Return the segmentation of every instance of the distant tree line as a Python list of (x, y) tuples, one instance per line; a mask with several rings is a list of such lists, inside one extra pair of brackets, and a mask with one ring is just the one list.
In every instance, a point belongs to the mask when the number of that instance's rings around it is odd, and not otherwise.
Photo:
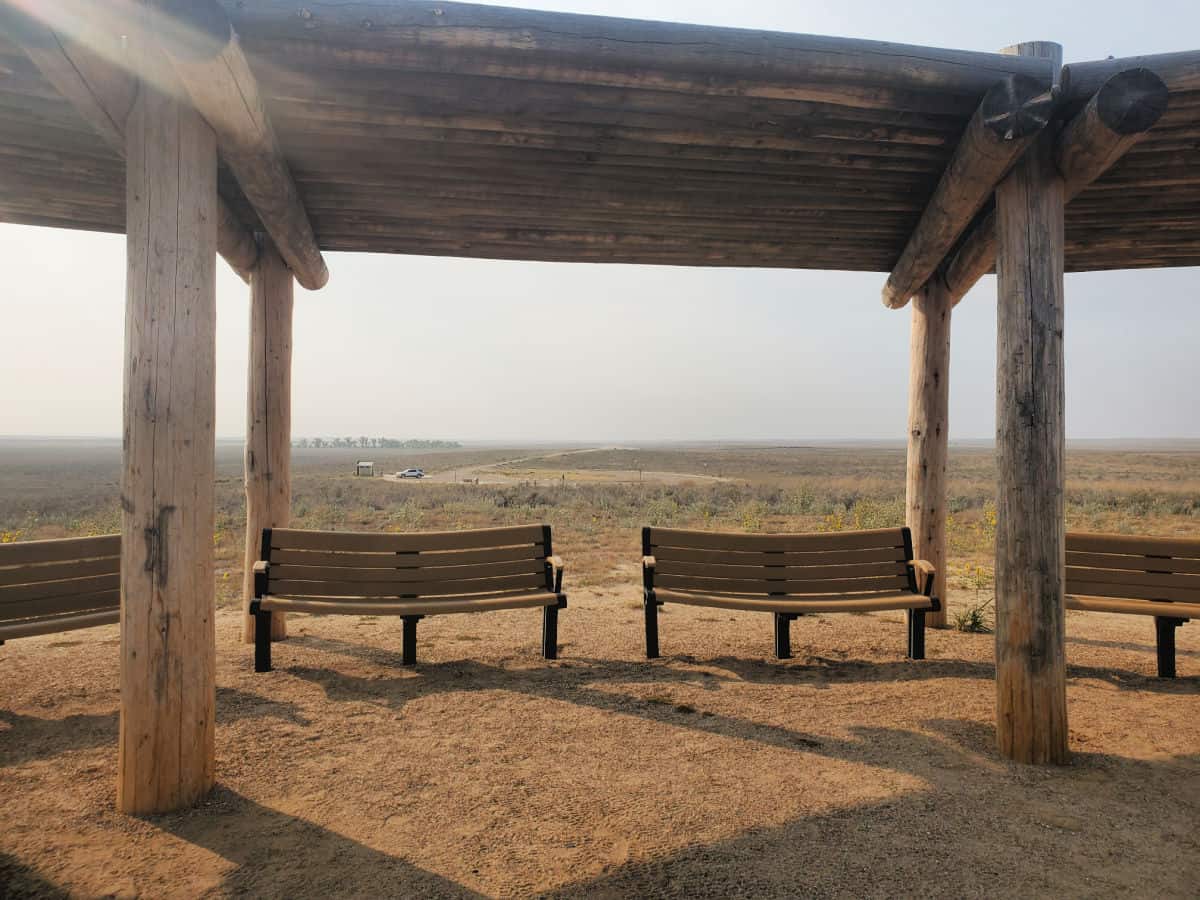
[(363, 436), (356, 438), (349, 437), (319, 438), (300, 438), (292, 441), (292, 446), (299, 448), (343, 448), (425, 450), (457, 449), (463, 446), (458, 442), (453, 441), (412, 439), (402, 440), (383, 437), (372, 437)]

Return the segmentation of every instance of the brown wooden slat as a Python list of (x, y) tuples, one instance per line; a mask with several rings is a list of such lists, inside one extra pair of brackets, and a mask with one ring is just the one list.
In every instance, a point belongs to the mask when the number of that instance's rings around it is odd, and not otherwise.
[(51, 598), (75, 595), (82, 595), (111, 590), (120, 590), (120, 575), (115, 573), (106, 575), (29, 585), (15, 585), (0, 588), (0, 606), (26, 601), (34, 601), (44, 598)]
[(543, 541), (543, 526), (537, 525), (444, 532), (433, 532), (398, 534), (312, 531), (289, 529), (272, 529), (272, 548), (367, 553), (392, 552), (396, 553), (441, 550), (488, 548), (539, 543)]
[(714, 562), (697, 563), (657, 558), (656, 575), (672, 575), (719, 578), (775, 579), (783, 578), (798, 581), (816, 579), (870, 577), (875, 576), (907, 576), (907, 569), (904, 562), (898, 561), (863, 563), (844, 565), (789, 566), (765, 564), (755, 565), (725, 564)]
[(120, 557), (106, 557), (95, 559), (75, 560), (66, 562), (37, 565), (24, 565), (7, 568), (0, 568), (0, 586), (43, 583), (81, 577), (119, 573)]
[(1200, 559), (1149, 557), (1142, 555), (1124, 555), (1080, 552), (1068, 550), (1066, 554), (1066, 562), (1069, 567), (1086, 567), (1115, 570), (1152, 571), (1186, 574), (1200, 574)]
[(119, 607), (98, 612), (53, 616), (28, 619), (0, 625), (0, 640), (4, 640), (55, 633), (115, 623), (119, 622), (120, 614)]
[(668, 561), (689, 562), (707, 564), (728, 564), (755, 566), (780, 565), (798, 566), (837, 565), (852, 565), (873, 563), (904, 562), (905, 553), (903, 547), (891, 547), (860, 550), (796, 552), (790, 553), (741, 552), (721, 550), (668, 547), (657, 547), (654, 554), (659, 562)]
[(1142, 600), (1135, 600), (1068, 594), (1066, 598), (1066, 607), (1072, 610), (1185, 618), (1200, 618), (1200, 603), (1173, 602), (1158, 602)]
[(395, 597), (403, 595), (422, 596), (437, 596), (459, 594), (530, 590), (545, 586), (544, 575), (520, 575), (464, 580), (380, 583), (350, 582), (317, 582), (286, 580), (272, 581), (269, 592), (274, 596)]
[(769, 551), (802, 552), (872, 549), (888, 547), (903, 548), (904, 542), (901, 528), (829, 533), (799, 534), (755, 534), (708, 532), (653, 528), (650, 534), (651, 547), (677, 547), (740, 551)]
[(273, 564), (269, 569), (270, 584), (286, 581), (389, 584), (474, 579), (505, 576), (530, 575), (544, 577), (545, 560), (531, 559), (469, 566), (414, 567), (391, 569), (372, 568), (354, 569), (343, 567), (323, 567)]
[(120, 556), (120, 535), (105, 535), (93, 537), (49, 540), (0, 544), (0, 567), (18, 565), (69, 561), (90, 558)]
[(1085, 568), (1068, 566), (1066, 570), (1067, 591), (1077, 582), (1086, 583), (1098, 582), (1119, 585), (1126, 585), (1132, 588), (1143, 588), (1149, 590), (1166, 587), (1171, 588), (1186, 588), (1196, 591), (1200, 596), (1200, 576), (1185, 574), (1171, 574), (1145, 571), (1111, 570), (1087, 567)]
[(432, 569), (437, 567), (515, 561), (531, 559), (536, 560), (545, 558), (545, 546), (540, 543), (493, 549), (471, 550), (455, 552), (406, 553), (343, 553), (285, 549), (272, 549), (270, 563), (306, 566), (385, 569), (406, 568)]
[(1097, 580), (1086, 581), (1081, 579), (1076, 579), (1071, 581), (1067, 587), (1068, 592), (1078, 595), (1132, 599), (1159, 600), (1194, 602), (1200, 601), (1200, 591), (1194, 588), (1152, 587), (1114, 583)]
[(1200, 540), (1126, 535), (1102, 533), (1067, 533), (1066, 538), (1066, 547), (1067, 551), (1098, 553), (1110, 553), (1134, 555), (1148, 555), (1200, 559)]
[(801, 598), (768, 598), (760, 596), (719, 595), (655, 590), (655, 598), (661, 601), (699, 606), (748, 611), (805, 613), (812, 612), (867, 612), (910, 609), (929, 609), (931, 604), (930, 598), (906, 592), (886, 593), (865, 596), (827, 595), (814, 595)]
[(444, 599), (400, 600), (395, 601), (383, 600), (374, 601), (358, 599), (342, 600), (313, 600), (272, 597), (265, 598), (262, 606), (267, 609), (315, 614), (400, 615), (427, 615), (544, 607), (557, 603), (557, 595), (548, 592), (522, 593), (509, 592), (487, 596), (455, 597)]
[(773, 581), (762, 579), (749, 580), (691, 577), (655, 574), (655, 589), (662, 588), (684, 590), (767, 594), (771, 593), (794, 594), (837, 592), (894, 591), (907, 587), (907, 577), (893, 576), (824, 580), (787, 580)]
[(66, 613), (73, 613), (114, 608), (120, 608), (120, 591), (115, 589), (107, 591), (99, 591), (10, 602), (0, 603), (0, 620), (7, 621), (23, 619), (38, 618)]

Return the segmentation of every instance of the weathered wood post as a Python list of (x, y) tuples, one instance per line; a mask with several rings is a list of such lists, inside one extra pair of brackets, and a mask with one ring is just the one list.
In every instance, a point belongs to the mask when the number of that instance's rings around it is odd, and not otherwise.
[[(997, 738), (1002, 755), (1027, 763), (1064, 763), (1069, 757), (1065, 683), (1064, 628), (1065, 533), (1064, 528), (1064, 404), (1063, 339), (1064, 183), (1054, 163), (1055, 135), (1044, 132), (996, 189), (998, 302), (997, 385), (997, 454), (999, 475), (995, 577), (996, 611)], [(1041, 43), (1009, 49), (1022, 55), (1052, 56), (1061, 65), (1061, 47)]]
[(906, 491), (906, 520), (912, 532), (916, 557), (932, 562), (936, 569), (934, 595), (942, 600), (940, 612), (927, 614), (927, 624), (943, 628), (946, 623), (947, 574), (946, 569), (946, 480), (948, 440), (950, 338), (952, 299), (941, 277), (934, 277), (913, 299), (910, 353), (909, 420)]
[(215, 263), (218, 215), (216, 142), (213, 131), (189, 105), (143, 82), (127, 122), (127, 283), (122, 492), (120, 727), (117, 800), (120, 811), (132, 814), (162, 813), (200, 801), (213, 784), (215, 683), (214, 568)]
[[(294, 277), (269, 239), (263, 236), (257, 263), (251, 275), (250, 334), (245, 461), (246, 523), (243, 598), (243, 640), (254, 643), (255, 619), (248, 611), (253, 594), (253, 564), (260, 559), (262, 528), (288, 525), (291, 499), (290, 472), (292, 327), (294, 288)], [(285, 613), (277, 612), (272, 615), (271, 640), (283, 640), (287, 635)]]

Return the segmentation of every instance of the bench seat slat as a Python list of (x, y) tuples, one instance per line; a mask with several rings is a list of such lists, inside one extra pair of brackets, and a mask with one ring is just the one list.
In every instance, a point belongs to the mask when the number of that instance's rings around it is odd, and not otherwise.
[(89, 559), (5, 568), (0, 569), (0, 586), (35, 584), (98, 575), (119, 574), (120, 557)]
[(838, 579), (786, 580), (773, 581), (765, 579), (724, 579), (660, 574), (656, 572), (655, 587), (683, 590), (728, 593), (766, 594), (775, 593), (789, 594), (854, 593), (869, 591), (898, 591), (908, 588), (907, 577), (895, 575)]
[(797, 581), (830, 578), (845, 578), (891, 576), (907, 576), (906, 564), (898, 560), (844, 565), (824, 565), (802, 566), (778, 565), (742, 565), (730, 560), (728, 564), (685, 562), (669, 559), (657, 559), (656, 574), (661, 575), (673, 575), (720, 578), (776, 579), (783, 578)]
[(62, 596), (31, 599), (0, 604), (0, 621), (8, 621), (50, 616), (67, 613), (75, 613), (107, 609), (119, 609), (120, 601), (120, 590), (115, 588), (108, 591), (96, 591)]
[(41, 563), (61, 562), (82, 559), (102, 557), (120, 557), (120, 535), (104, 535), (92, 537), (21, 542), (0, 544), (0, 567)]
[(1066, 556), (1067, 567), (1081, 567), (1117, 570), (1146, 571), (1164, 572), (1180, 574), (1200, 574), (1200, 559), (1155, 557), (1142, 554), (1115, 554), (1072, 551), (1068, 550)]
[(104, 575), (35, 584), (20, 584), (0, 587), (0, 609), (12, 603), (68, 596), (90, 594), (112, 590), (120, 590), (120, 576), (118, 572)]
[(262, 608), (272, 610), (318, 614), (403, 615), (428, 615), (542, 607), (558, 604), (557, 594), (542, 592), (515, 592), (466, 597), (451, 597), (439, 600), (353, 600), (323, 601), (316, 599), (298, 599), (270, 596), (262, 599)]
[(380, 583), (376, 582), (270, 580), (269, 593), (278, 596), (370, 597), (431, 596), (496, 592), (510, 590), (530, 590), (545, 587), (545, 574), (528, 574), (512, 576), (498, 576), (476, 579), (460, 579), (433, 581)]
[(1071, 552), (1106, 553), (1174, 557), (1200, 559), (1200, 542), (1195, 539), (1173, 538), (1100, 533), (1087, 533), (1077, 532), (1066, 534), (1066, 551)]
[(4, 640), (56, 633), (102, 625), (118, 623), (120, 618), (119, 607), (107, 610), (65, 615), (45, 616), (10, 622), (0, 622), (0, 640)]
[(1073, 610), (1158, 616), (1174, 618), (1200, 618), (1200, 602), (1164, 602), (1068, 594), (1066, 598), (1066, 608)]
[(829, 612), (866, 612), (914, 609), (931, 609), (932, 604), (929, 598), (906, 591), (857, 596), (841, 594), (808, 596), (792, 598), (769, 598), (762, 595), (712, 594), (670, 590), (660, 590), (655, 588), (655, 599), (659, 601), (735, 610), (790, 613)]
[(1077, 567), (1069, 565), (1066, 570), (1067, 591), (1074, 583), (1099, 582), (1117, 585), (1127, 585), (1133, 587), (1138, 591), (1151, 591), (1157, 588), (1191, 588), (1200, 599), (1200, 575), (1124, 570), (1109, 570), (1092, 567)]
[(1068, 581), (1066, 590), (1072, 594), (1092, 596), (1122, 598), (1130, 600), (1200, 602), (1200, 590), (1193, 588), (1184, 588), (1119, 584), (1108, 582), (1102, 573), (1097, 572), (1094, 578), (1075, 578)]
[(430, 569), (495, 562), (545, 559), (545, 546), (540, 542), (535, 544), (489, 549), (411, 553), (367, 553), (333, 552), (286, 549), (272, 549), (271, 564), (279, 564), (366, 569), (426, 568)]
[(285, 549), (372, 553), (404, 553), (443, 550), (489, 548), (540, 543), (544, 541), (544, 533), (541, 525), (534, 525), (451, 532), (431, 532), (398, 534), (386, 533), (334, 532), (272, 528), (271, 537), (271, 549)]
[(270, 566), (270, 577), (272, 581), (354, 582), (387, 584), (457, 580), (503, 576), (536, 575), (544, 579), (545, 559), (530, 559), (510, 562), (448, 567), (382, 569), (384, 568), (354, 569), (343, 567), (321, 567), (284, 564)]
[(786, 552), (812, 552), (867, 549), (901, 548), (905, 545), (901, 528), (810, 534), (755, 534), (695, 531), (675, 529), (651, 528), (650, 543), (656, 557), (658, 548), (681, 547), (679, 548), (759, 552), (779, 551)]
[(663, 547), (652, 546), (652, 552), (660, 562), (665, 560), (706, 564), (769, 565), (811, 566), (826, 565), (851, 565), (890, 562), (904, 562), (905, 553), (903, 547), (894, 547), (848, 550), (831, 550), (804, 552), (774, 552), (726, 551), (715, 549)]

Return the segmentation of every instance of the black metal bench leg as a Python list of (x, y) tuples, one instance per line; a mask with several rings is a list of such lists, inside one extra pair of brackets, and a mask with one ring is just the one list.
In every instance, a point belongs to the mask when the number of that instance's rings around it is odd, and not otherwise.
[(402, 665), (407, 666), (416, 665), (417, 634), (417, 623), (423, 616), (402, 616)]
[(790, 624), (792, 617), (782, 613), (774, 613), (775, 649), (775, 656), (779, 659), (788, 659), (792, 658), (790, 639)]
[(925, 622), (926, 614), (925, 610), (907, 610), (908, 649), (907, 655), (909, 659), (920, 660), (925, 659)]
[(1164, 617), (1155, 617), (1157, 658), (1157, 666), (1158, 676), (1164, 678), (1176, 678), (1176, 629), (1183, 624), (1183, 619)]
[(272, 614), (270, 610), (259, 610), (255, 611), (255, 672), (270, 672), (272, 667), (271, 658), (271, 642)]
[(645, 625), (646, 655), (648, 659), (659, 658), (658, 605), (656, 601), (648, 599), (644, 601), (645, 611)]
[(556, 660), (558, 655), (558, 619), (559, 607), (555, 605), (545, 606), (543, 612), (543, 646), (542, 650), (544, 658), (548, 660)]

